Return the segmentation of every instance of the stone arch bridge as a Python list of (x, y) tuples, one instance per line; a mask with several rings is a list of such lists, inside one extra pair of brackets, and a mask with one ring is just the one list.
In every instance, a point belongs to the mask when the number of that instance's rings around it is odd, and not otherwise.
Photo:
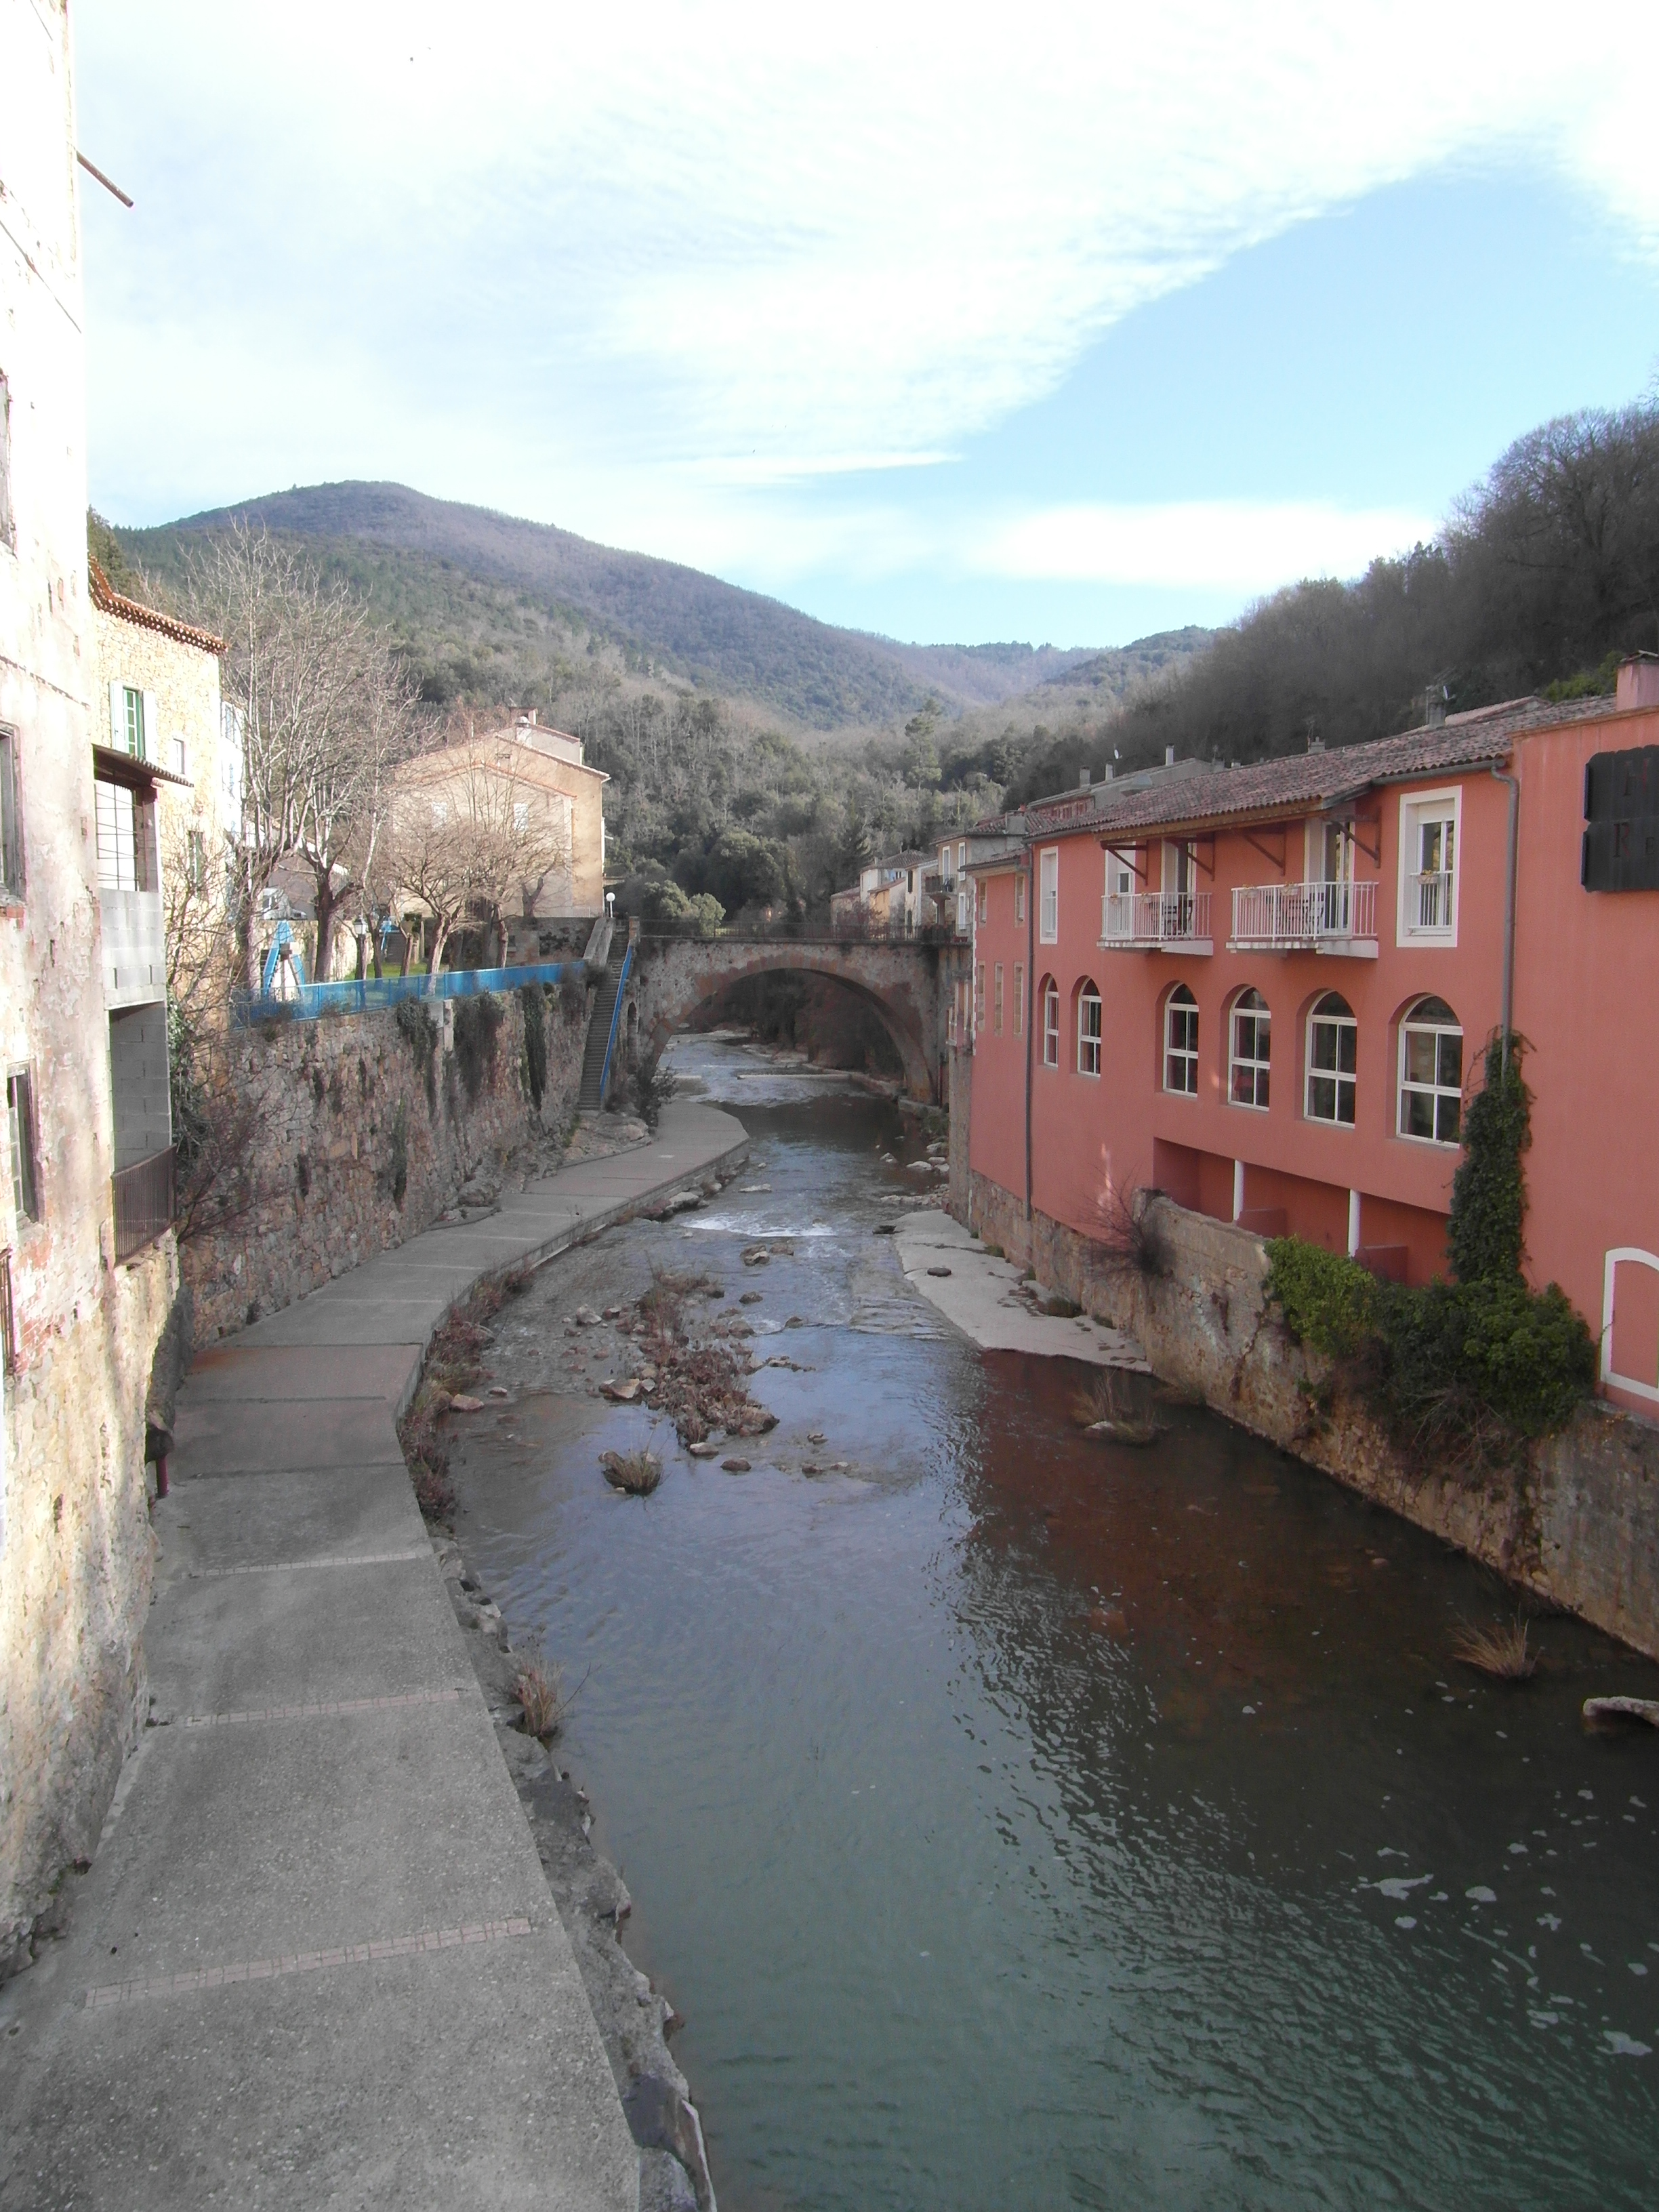
[(942, 1098), (950, 1010), (955, 982), (969, 957), (967, 945), (902, 940), (724, 936), (709, 939), (641, 935), (625, 995), (626, 1044), (635, 1060), (651, 1063), (696, 1011), (738, 980), (772, 972), (820, 975), (863, 1000), (880, 1020), (900, 1056), (906, 1090), (913, 1098), (937, 1103)]

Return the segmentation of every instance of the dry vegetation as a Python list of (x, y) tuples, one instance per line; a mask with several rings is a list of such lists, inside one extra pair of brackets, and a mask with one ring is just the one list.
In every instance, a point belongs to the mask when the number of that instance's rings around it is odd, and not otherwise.
[(1539, 1666), (1540, 1655), (1528, 1645), (1528, 1626), (1518, 1616), (1513, 1624), (1480, 1629), (1465, 1628), (1453, 1646), (1453, 1656), (1458, 1662), (1496, 1680), (1523, 1680), (1534, 1674)]
[(1089, 1384), (1074, 1394), (1072, 1402), (1073, 1419), (1087, 1433), (1111, 1442), (1132, 1444), (1149, 1444), (1163, 1433), (1162, 1425), (1138, 1414), (1133, 1407), (1130, 1393), (1121, 1376), (1108, 1369), (1098, 1373)]
[(645, 1448), (626, 1452), (607, 1450), (600, 1455), (600, 1466), (611, 1486), (629, 1495), (648, 1496), (659, 1486), (663, 1472), (659, 1457)]
[(447, 1523), (453, 1513), (456, 1498), (448, 1478), (449, 1455), (442, 1425), (453, 1400), (479, 1377), (487, 1323), (510, 1298), (521, 1295), (532, 1278), (530, 1269), (520, 1268), (481, 1281), (465, 1300), (453, 1309), (431, 1339), (416, 1395), (398, 1426), (399, 1438), (420, 1509), (428, 1521)]

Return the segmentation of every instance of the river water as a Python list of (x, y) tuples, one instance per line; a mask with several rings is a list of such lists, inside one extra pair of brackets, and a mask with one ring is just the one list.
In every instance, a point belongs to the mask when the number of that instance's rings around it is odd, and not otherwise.
[[(1492, 1686), (1449, 1656), (1460, 1627), (1510, 1617), (1502, 1585), (1468, 1561), (1199, 1409), (1159, 1405), (1164, 1437), (1139, 1451), (1082, 1438), (1069, 1414), (1081, 1370), (967, 1345), (909, 1292), (876, 1224), (927, 1181), (897, 1112), (846, 1085), (779, 1074), (740, 1047), (682, 1042), (672, 1060), (744, 1121), (757, 1164), (702, 1212), (620, 1230), (549, 1269), (501, 1319), (490, 1367), (513, 1399), (456, 1453), (461, 1540), (519, 1643), (539, 1634), (576, 1695), (559, 1757), (592, 1792), (599, 1844), (622, 1867), (635, 1901), (627, 1945), (686, 2019), (675, 2046), (702, 2114), (723, 2212), (1037, 2207), (1650, 2207), (1659, 2191), (1659, 1735), (1587, 1738), (1577, 1710), (1588, 1693), (1659, 1695), (1659, 1671), (1565, 1618), (1540, 1624), (1546, 1668), (1525, 1686)], [(667, 1474), (647, 1501), (610, 1492), (597, 1453), (653, 1434), (650, 1416), (586, 1395), (612, 1348), (562, 1325), (575, 1304), (638, 1295), (653, 1262), (708, 1271), (737, 1296), (758, 1288), (757, 1352), (787, 1356), (750, 1386), (781, 1419), (742, 1476), (688, 1458), (659, 1427)], [(794, 1247), (752, 1271), (738, 1255), (762, 1237)]]

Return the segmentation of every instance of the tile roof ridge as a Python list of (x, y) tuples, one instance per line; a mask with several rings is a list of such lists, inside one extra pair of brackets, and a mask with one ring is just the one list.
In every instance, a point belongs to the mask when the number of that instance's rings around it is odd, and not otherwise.
[(177, 641), (222, 656), (228, 651), (228, 643), (208, 630), (184, 622), (116, 591), (96, 558), (88, 555), (89, 597), (100, 611), (141, 627), (150, 628)]

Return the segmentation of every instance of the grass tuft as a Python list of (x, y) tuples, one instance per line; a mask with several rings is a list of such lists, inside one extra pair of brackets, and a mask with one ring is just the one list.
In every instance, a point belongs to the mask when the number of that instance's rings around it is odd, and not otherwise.
[(1494, 1679), (1518, 1681), (1533, 1676), (1540, 1662), (1540, 1655), (1528, 1645), (1528, 1626), (1517, 1617), (1512, 1625), (1485, 1629), (1466, 1628), (1452, 1647), (1455, 1659)]
[(560, 1668), (546, 1661), (538, 1650), (521, 1658), (514, 1685), (514, 1692), (521, 1708), (526, 1730), (532, 1736), (544, 1740), (557, 1735), (562, 1727), (565, 1710)]
[(662, 1479), (662, 1464), (657, 1455), (644, 1448), (624, 1453), (610, 1449), (600, 1455), (600, 1465), (610, 1485), (629, 1495), (647, 1496), (653, 1492)]

